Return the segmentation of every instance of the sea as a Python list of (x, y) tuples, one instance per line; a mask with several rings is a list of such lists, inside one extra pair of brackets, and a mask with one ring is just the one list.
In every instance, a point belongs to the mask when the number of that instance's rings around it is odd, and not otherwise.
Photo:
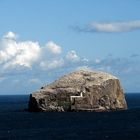
[(140, 93), (126, 93), (125, 95), (128, 106), (128, 110), (123, 111), (105, 112), (72, 112), (58, 113), (54, 112), (36, 113), (31, 113), (27, 111), (29, 95), (1, 95), (0, 98), (0, 140), (140, 140)]

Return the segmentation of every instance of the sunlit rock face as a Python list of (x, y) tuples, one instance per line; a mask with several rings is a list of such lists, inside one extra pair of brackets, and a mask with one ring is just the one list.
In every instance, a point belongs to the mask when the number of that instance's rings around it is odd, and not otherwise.
[(121, 86), (120, 83), (119, 79), (114, 76), (104, 72), (87, 70), (79, 70), (63, 76), (61, 77), (57, 80), (50, 84), (43, 87), (39, 90), (35, 92), (30, 95), (29, 104), (29, 111), (38, 112), (40, 111), (45, 112), (56, 112), (75, 111), (96, 111), (94, 112), (102, 111), (106, 111), (123, 110), (127, 109), (127, 106), (123, 91)]

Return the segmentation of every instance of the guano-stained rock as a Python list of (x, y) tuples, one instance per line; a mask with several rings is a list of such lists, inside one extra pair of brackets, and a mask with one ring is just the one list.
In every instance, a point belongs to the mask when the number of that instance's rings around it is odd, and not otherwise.
[(127, 106), (122, 88), (119, 81), (116, 77), (104, 72), (95, 71), (87, 70), (79, 70), (63, 76), (57, 80), (50, 84), (43, 87), (39, 90), (35, 92), (30, 95), (29, 103), (29, 107), (28, 110), (30, 111), (37, 112), (41, 111), (46, 112), (55, 112), (76, 111), (103, 111), (118, 110), (123, 109), (123, 110), (127, 109)]

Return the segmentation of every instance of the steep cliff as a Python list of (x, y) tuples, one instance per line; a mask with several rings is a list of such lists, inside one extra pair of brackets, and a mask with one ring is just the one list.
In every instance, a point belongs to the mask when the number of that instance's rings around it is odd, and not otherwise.
[(29, 104), (29, 111), (55, 111), (59, 112), (68, 111), (107, 111), (114, 110), (127, 109), (127, 105), (125, 99), (123, 91), (118, 78), (107, 73), (98, 71), (84, 70), (79, 70), (63, 76), (57, 80), (50, 84), (43, 87), (39, 90), (35, 92), (30, 95)]

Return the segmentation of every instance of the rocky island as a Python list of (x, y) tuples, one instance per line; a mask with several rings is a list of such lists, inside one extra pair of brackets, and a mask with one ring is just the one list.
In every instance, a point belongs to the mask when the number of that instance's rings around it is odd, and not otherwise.
[(41, 89), (31, 94), (30, 95), (28, 110), (32, 112), (57, 112), (76, 111), (93, 111), (97, 112), (102, 111), (121, 110), (123, 109), (123, 110), (127, 109), (127, 106), (125, 98), (122, 87), (121, 87), (119, 79), (114, 76), (104, 72), (88, 70), (79, 70), (68, 74), (61, 77), (57, 80), (52, 83), (45, 86), (41, 87)]

